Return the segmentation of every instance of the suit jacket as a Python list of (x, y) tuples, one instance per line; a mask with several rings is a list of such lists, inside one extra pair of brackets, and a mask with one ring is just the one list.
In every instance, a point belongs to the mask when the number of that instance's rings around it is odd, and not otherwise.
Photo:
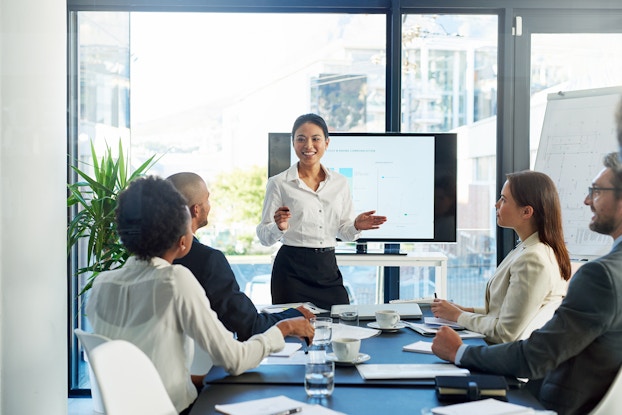
[(183, 265), (191, 271), (204, 289), (212, 308), (217, 314), (219, 319), (228, 330), (237, 333), (238, 340), (243, 341), (258, 333), (262, 333), (279, 321), (287, 318), (303, 316), (298, 310), (291, 309), (278, 313), (271, 314), (259, 313), (250, 298), (241, 291), (234, 274), (224, 254), (220, 251), (200, 243), (195, 237), (188, 255), (174, 261), (174, 263)]
[(567, 295), (551, 320), (525, 340), (491, 346), (467, 346), (459, 365), (472, 369), (531, 379), (542, 379), (539, 399), (545, 407), (555, 410), (560, 415), (586, 414), (598, 404), (612, 383), (622, 364), (622, 244), (618, 244), (609, 254), (584, 264), (571, 279)]
[(559, 303), (566, 294), (568, 284), (561, 276), (559, 265), (552, 248), (540, 241), (537, 231), (523, 241), (505, 257), (487, 284), (484, 308), (476, 308), (474, 313), (463, 312), (456, 322), (468, 329), (486, 335), (486, 341), (490, 343), (503, 343), (517, 340), (542, 307), (551, 302)]

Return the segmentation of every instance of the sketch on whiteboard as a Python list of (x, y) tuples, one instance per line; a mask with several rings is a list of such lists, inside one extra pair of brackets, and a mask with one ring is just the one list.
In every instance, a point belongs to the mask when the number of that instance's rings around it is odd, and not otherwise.
[(592, 215), (590, 209), (583, 203), (592, 180), (603, 167), (602, 162), (604, 155), (617, 149), (616, 130), (614, 119), (615, 109), (622, 93), (622, 87), (605, 88), (549, 94), (539, 146), (534, 169), (548, 174), (556, 183), (562, 204), (563, 224), (567, 247), (573, 259), (589, 259), (603, 255), (610, 250), (612, 243), (611, 237), (593, 232), (588, 227)]

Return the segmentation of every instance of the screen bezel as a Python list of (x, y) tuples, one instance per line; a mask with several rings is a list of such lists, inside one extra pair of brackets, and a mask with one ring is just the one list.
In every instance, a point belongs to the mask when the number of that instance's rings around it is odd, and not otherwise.
[[(453, 201), (453, 207), (448, 216), (453, 225), (441, 232), (437, 227), (438, 219), (436, 209), (434, 215), (435, 224), (433, 238), (408, 237), (408, 238), (384, 236), (383, 237), (363, 236), (356, 241), (359, 243), (372, 242), (395, 243), (414, 242), (437, 243), (455, 243), (457, 239), (457, 232), (456, 228), (457, 216), (457, 134), (433, 132), (429, 133), (335, 133), (330, 133), (330, 137), (358, 137), (363, 136), (373, 138), (377, 137), (379, 141), (383, 139), (412, 137), (428, 137), (433, 136), (435, 140), (434, 157), (434, 170), (435, 182), (440, 176), (448, 177), (453, 186), (450, 196)], [(269, 133), (269, 141), (268, 178), (286, 170), (292, 165), (291, 160), (292, 142), (290, 133)]]

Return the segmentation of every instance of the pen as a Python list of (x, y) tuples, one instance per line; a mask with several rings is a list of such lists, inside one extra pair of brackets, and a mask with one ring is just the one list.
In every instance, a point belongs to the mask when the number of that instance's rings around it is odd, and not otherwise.
[(270, 414), (271, 415), (289, 415), (297, 413), (302, 412), (303, 408), (301, 407), (296, 407), (298, 408), (294, 408), (287, 410)]
[(435, 291), (434, 293), (434, 297), (436, 300), (437, 296), (437, 294)]
[(304, 337), (304, 342), (305, 342), (303, 346), (304, 346), (304, 353), (307, 354), (308, 354), (308, 347), (310, 343), (310, 341), (308, 337)]

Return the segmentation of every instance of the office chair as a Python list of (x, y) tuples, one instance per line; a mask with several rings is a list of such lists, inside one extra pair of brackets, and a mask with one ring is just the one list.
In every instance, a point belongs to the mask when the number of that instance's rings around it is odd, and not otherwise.
[(589, 415), (612, 415), (619, 414), (622, 406), (622, 367), (618, 372), (607, 392), (597, 406), (591, 411)]
[(521, 334), (518, 339), (523, 340), (529, 338), (532, 332), (540, 328), (550, 320), (561, 303), (562, 299), (550, 302), (540, 308), (534, 317), (530, 322), (525, 328)]
[(109, 340), (107, 337), (93, 333), (89, 333), (77, 328), (74, 329), (74, 333), (78, 338), (84, 349), (86, 354), (86, 359), (89, 363), (89, 376), (91, 387), (91, 393), (93, 405), (93, 410), (98, 413), (104, 413), (104, 408), (98, 384), (95, 377), (94, 373), (90, 364), (90, 352), (96, 347)]
[(124, 340), (111, 340), (94, 349), (90, 356), (91, 362), (100, 388), (106, 415), (174, 415), (178, 414), (168, 394), (157, 370), (148, 356), (133, 344)]

